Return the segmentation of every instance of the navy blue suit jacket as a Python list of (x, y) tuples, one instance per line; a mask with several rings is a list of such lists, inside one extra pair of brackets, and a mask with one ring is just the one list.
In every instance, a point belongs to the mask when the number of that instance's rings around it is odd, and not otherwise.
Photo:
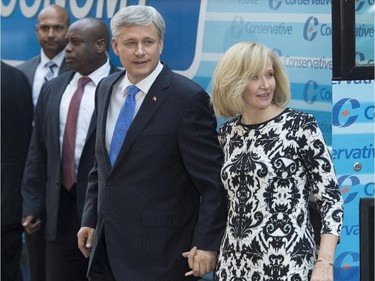
[(196, 278), (183, 276), (189, 269), (186, 259), (180, 255), (195, 246), (203, 250), (218, 251), (225, 226), (227, 210), (226, 195), (220, 179), (220, 172), (223, 161), (223, 154), (217, 139), (216, 122), (208, 94), (196, 83), (170, 70), (165, 66), (152, 85), (130, 127), (116, 162), (111, 168), (105, 141), (107, 111), (114, 84), (123, 77), (125, 72), (113, 74), (102, 80), (97, 89), (97, 131), (95, 157), (95, 165), (89, 177), (89, 182), (82, 221), (82, 225), (96, 228), (90, 259), (94, 257), (99, 237), (104, 229), (107, 250), (112, 271), (117, 281), (128, 280), (145, 281), (154, 280), (167, 281), (196, 280)]

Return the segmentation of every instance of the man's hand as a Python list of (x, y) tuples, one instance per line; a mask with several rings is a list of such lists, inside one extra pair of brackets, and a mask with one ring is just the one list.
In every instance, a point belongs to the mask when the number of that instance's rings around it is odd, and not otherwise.
[(89, 257), (93, 241), (94, 231), (95, 230), (94, 228), (86, 227), (81, 227), (78, 233), (77, 232), (78, 246), (79, 250), (81, 251), (83, 255), (87, 258)]
[(34, 218), (34, 216), (30, 215), (29, 216), (23, 217), (22, 220), (22, 225), (24, 228), (27, 234), (31, 235), (40, 229), (41, 221), (39, 218)]
[(188, 261), (189, 266), (192, 270), (186, 273), (185, 276), (193, 275), (197, 277), (202, 276), (214, 270), (216, 264), (217, 256), (217, 252), (211, 251), (200, 250), (195, 247), (193, 247), (189, 252), (185, 252), (181, 255), (189, 260)]

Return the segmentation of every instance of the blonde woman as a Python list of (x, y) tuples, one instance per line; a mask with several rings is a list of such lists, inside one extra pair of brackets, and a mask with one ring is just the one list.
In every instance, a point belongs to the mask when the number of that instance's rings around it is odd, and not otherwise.
[[(261, 44), (250, 42), (240, 42), (229, 49), (218, 64), (214, 74), (212, 100), (217, 115), (234, 118), (221, 125), (219, 132), (219, 140), (225, 155), (221, 176), (229, 198), (229, 209), (226, 231), (221, 244), (214, 280), (281, 280), (321, 281), (333, 280), (333, 270), (334, 254), (341, 230), (343, 215), (343, 204), (329, 152), (317, 123), (312, 115), (285, 107), (290, 99), (290, 88), (288, 78), (281, 62), (273, 51)], [(315, 196), (322, 220), (319, 255), (316, 257), (313, 227), (309, 217), (308, 200), (310, 192)]]

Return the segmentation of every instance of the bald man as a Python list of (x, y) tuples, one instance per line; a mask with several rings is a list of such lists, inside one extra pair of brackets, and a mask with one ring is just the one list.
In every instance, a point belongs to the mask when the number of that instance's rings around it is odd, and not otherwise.
[[(38, 21), (35, 29), (38, 40), (41, 47), (40, 54), (17, 66), (27, 77), (32, 87), (33, 102), (35, 106), (39, 96), (40, 90), (44, 82), (53, 78), (62, 73), (67, 72), (67, 67), (64, 58), (64, 49), (66, 45), (65, 36), (70, 23), (70, 17), (66, 9), (58, 5), (50, 5), (41, 10), (38, 16)], [(53, 63), (54, 64), (50, 69), (49, 65)]]
[[(22, 184), (23, 208), (23, 225), (27, 233), (32, 234), (38, 231), (40, 218), (45, 208), (47, 217), (46, 224), (46, 281), (86, 280), (87, 260), (82, 256), (77, 248), (77, 234), (80, 224), (86, 190), (88, 173), (93, 166), (95, 139), (95, 118), (94, 114), (95, 100), (95, 89), (101, 79), (119, 70), (110, 64), (107, 54), (109, 43), (109, 32), (107, 26), (102, 21), (92, 18), (83, 18), (73, 23), (68, 29), (65, 37), (67, 44), (65, 50), (66, 62), (70, 70), (47, 82), (42, 87), (35, 113), (35, 123)], [(77, 88), (81, 88), (82, 95), (79, 102)], [(73, 114), (73, 107), (79, 110)], [(71, 117), (75, 115), (77, 120)]]

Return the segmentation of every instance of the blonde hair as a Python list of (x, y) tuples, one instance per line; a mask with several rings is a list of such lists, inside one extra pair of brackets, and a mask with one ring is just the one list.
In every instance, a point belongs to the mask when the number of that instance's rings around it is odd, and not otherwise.
[(270, 49), (261, 44), (253, 42), (239, 42), (227, 50), (217, 65), (213, 75), (212, 101), (216, 114), (225, 117), (232, 117), (242, 113), (244, 104), (243, 95), (244, 91), (250, 80), (254, 77), (261, 75), (265, 68), (268, 60), (270, 59), (273, 66), (276, 83), (276, 87), (273, 99), (273, 103), (283, 108), (289, 102), (291, 94), (289, 80), (282, 63), (276, 54)]

